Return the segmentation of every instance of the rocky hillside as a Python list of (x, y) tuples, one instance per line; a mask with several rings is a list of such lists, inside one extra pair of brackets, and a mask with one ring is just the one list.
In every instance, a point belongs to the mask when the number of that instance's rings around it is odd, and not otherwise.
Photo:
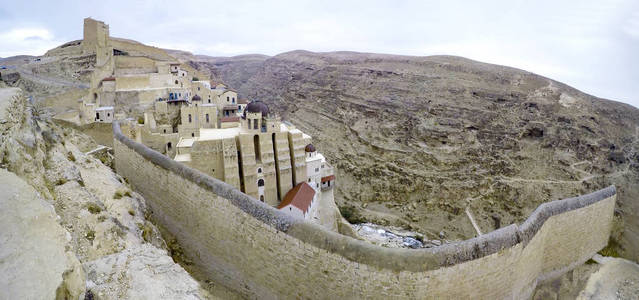
[(49, 120), (45, 111), (34, 102), (28, 100), (19, 88), (0, 88), (0, 224), (3, 228), (0, 232), (0, 280), (3, 284), (0, 294), (1, 299), (201, 299), (213, 296), (172, 258), (180, 259), (179, 248), (172, 247), (173, 241), (165, 242), (159, 231), (148, 219), (150, 213), (146, 208), (145, 199), (130, 189), (126, 181), (109, 167), (110, 161), (108, 152), (101, 146), (99, 151), (90, 151), (98, 146), (92, 139), (72, 129), (60, 127)]
[(191, 57), (190, 62), (194, 67), (211, 72), (212, 77), (238, 89), (242, 95), (266, 101), (277, 112), (311, 135), (318, 147), (338, 169), (337, 199), (344, 215), (354, 222), (370, 222), (403, 226), (423, 233), (429, 238), (465, 239), (476, 234), (466, 213), (473, 215), (483, 233), (525, 219), (539, 203), (587, 193), (612, 184), (618, 187), (617, 227), (611, 245), (624, 256), (639, 260), (639, 203), (633, 200), (639, 198), (639, 159), (637, 139), (639, 134), (639, 110), (629, 105), (591, 96), (556, 81), (518, 69), (482, 63), (458, 57), (445, 56), (415, 57), (345, 52), (320, 53), (296, 51), (271, 57), (247, 56), (228, 58)]

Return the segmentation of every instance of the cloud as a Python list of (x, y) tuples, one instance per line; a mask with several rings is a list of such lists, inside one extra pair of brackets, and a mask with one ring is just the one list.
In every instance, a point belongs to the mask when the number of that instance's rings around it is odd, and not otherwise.
[(62, 42), (55, 40), (51, 31), (45, 28), (14, 28), (0, 33), (0, 40), (3, 46), (0, 49), (0, 57), (12, 56), (21, 54), (26, 55), (42, 55), (48, 50), (62, 44)]
[(623, 31), (628, 35), (635, 39), (639, 39), (639, 11), (637, 11), (631, 14), (631, 15), (626, 21), (623, 27)]

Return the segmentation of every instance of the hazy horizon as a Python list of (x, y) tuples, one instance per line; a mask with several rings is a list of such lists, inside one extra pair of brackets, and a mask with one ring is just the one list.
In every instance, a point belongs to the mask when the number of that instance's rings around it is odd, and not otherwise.
[(532, 3), (522, 0), (511, 1), (465, 2), (406, 1), (395, 3), (381, 1), (347, 2), (282, 1), (275, 3), (264, 3), (256, 1), (222, 2), (181, 1), (179, 9), (170, 1), (58, 2), (36, 1), (0, 6), (0, 40), (4, 41), (0, 51), (0, 57), (19, 55), (42, 55), (48, 50), (69, 41), (82, 39), (82, 18), (90, 17), (109, 23), (112, 36), (131, 39), (153, 46), (212, 56), (232, 56), (250, 54), (274, 55), (295, 50), (318, 52), (348, 51), (416, 56), (453, 55), (479, 61), (523, 69), (564, 83), (594, 96), (625, 102), (639, 108), (639, 58), (639, 1), (619, 0), (600, 2), (567, 1), (560, 3), (545, 0)]

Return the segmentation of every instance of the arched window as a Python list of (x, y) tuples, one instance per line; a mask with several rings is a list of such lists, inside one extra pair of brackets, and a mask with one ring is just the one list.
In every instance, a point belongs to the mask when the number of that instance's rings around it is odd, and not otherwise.
[(191, 133), (191, 136), (194, 137), (194, 133)]
[(227, 96), (227, 102), (229, 102), (229, 98), (231, 98)]
[[(166, 129), (164, 129), (163, 132), (166, 133)], [(170, 143), (169, 144), (170, 146)]]
[(209, 123), (209, 114), (206, 114), (206, 122)]
[(168, 142), (167, 145), (167, 149), (170, 151), (172, 149), (172, 145), (171, 142)]
[(257, 171), (258, 173), (262, 173), (262, 168), (258, 168)]
[(175, 84), (177, 85), (178, 84), (178, 80), (175, 80)]
[(264, 202), (264, 196), (262, 195), (260, 195), (260, 201), (263, 202)]
[(188, 122), (191, 123), (192, 122), (192, 118), (191, 114), (188, 114)]
[(260, 187), (264, 186), (264, 181), (263, 179), (259, 179), (257, 183), (258, 185), (258, 187)]

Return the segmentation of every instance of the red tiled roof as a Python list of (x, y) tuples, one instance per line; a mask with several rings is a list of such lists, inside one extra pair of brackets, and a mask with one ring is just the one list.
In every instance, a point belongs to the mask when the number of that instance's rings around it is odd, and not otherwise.
[(107, 77), (102, 80), (103, 81), (114, 81), (116, 80), (115, 77), (111, 76), (109, 77)]
[(222, 123), (227, 122), (239, 122), (240, 117), (238, 116), (235, 116), (231, 117), (223, 117), (220, 119)]
[(323, 177), (321, 178), (321, 182), (323, 183), (327, 181), (331, 181), (335, 180), (335, 175), (328, 175), (330, 176)]
[(303, 211), (304, 215), (308, 211), (313, 200), (315, 194), (315, 190), (311, 186), (305, 182), (302, 182), (289, 191), (285, 196), (283, 200), (277, 207), (279, 209), (285, 208), (289, 204)]

